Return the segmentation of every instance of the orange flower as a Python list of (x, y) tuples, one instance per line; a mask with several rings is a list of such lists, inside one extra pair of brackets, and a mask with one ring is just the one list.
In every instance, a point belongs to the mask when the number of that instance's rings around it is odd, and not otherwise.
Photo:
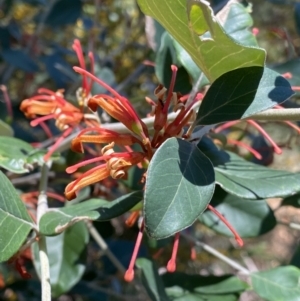
[[(73, 139), (71, 147), (73, 151), (79, 152), (83, 153), (84, 151), (82, 143), (95, 143), (99, 144), (108, 143), (114, 142), (119, 145), (131, 145), (135, 143), (139, 143), (143, 148), (144, 146), (141, 141), (137, 138), (129, 134), (119, 134), (119, 133), (103, 128), (95, 127), (93, 128), (88, 128), (81, 131), (76, 138)], [(84, 135), (87, 133), (93, 133), (91, 132), (95, 132), (99, 135)]]
[(114, 141), (103, 148), (101, 152), (102, 156), (81, 162), (73, 166), (67, 168), (66, 171), (67, 173), (71, 173), (75, 172), (78, 168), (86, 165), (91, 163), (100, 162), (98, 161), (106, 162), (97, 166), (82, 174), (79, 178), (67, 185), (65, 189), (65, 195), (68, 200), (75, 198), (77, 191), (87, 186), (98, 182), (103, 180), (109, 176), (115, 179), (123, 178), (127, 179), (127, 170), (132, 166), (136, 165), (141, 162), (145, 160), (145, 153), (139, 152), (129, 152), (115, 153), (113, 149), (114, 145)]
[[(56, 92), (43, 88), (38, 90), (39, 95), (34, 96), (28, 99), (23, 100), (20, 107), (21, 111), (23, 111), (26, 117), (31, 118), (36, 118), (30, 124), (34, 127), (47, 120), (54, 119), (56, 120), (56, 126), (61, 130), (65, 130), (69, 128), (78, 125), (83, 118), (83, 113), (77, 108), (68, 102), (64, 99), (63, 90), (59, 90)], [(44, 117), (38, 118), (37, 119), (37, 115), (40, 115)]]
[(130, 130), (134, 133), (140, 136), (145, 144), (148, 142), (148, 131), (147, 127), (138, 115), (132, 105), (128, 99), (122, 96), (112, 88), (104, 82), (96, 77), (92, 74), (83, 69), (78, 67), (74, 67), (74, 70), (84, 76), (88, 76), (92, 81), (96, 82), (109, 91), (113, 96), (102, 94), (96, 95), (89, 99), (88, 104), (89, 108), (93, 111), (96, 111), (98, 106), (99, 106), (114, 118), (121, 122)]

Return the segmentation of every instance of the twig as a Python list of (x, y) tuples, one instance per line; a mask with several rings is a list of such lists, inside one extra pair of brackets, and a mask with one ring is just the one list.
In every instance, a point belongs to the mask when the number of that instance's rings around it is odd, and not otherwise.
[[(39, 172), (25, 176), (20, 177), (12, 179), (11, 180), (12, 184), (17, 185), (26, 184), (30, 183), (35, 182), (41, 178), (41, 172)], [(55, 175), (55, 173), (53, 172), (49, 172), (48, 174), (48, 178), (53, 178)]]
[[(51, 301), (51, 294), (50, 273), (50, 268), (48, 255), (47, 251), (46, 240), (46, 236), (40, 235), (38, 240), (39, 254), (41, 269), (40, 273), (41, 279), (42, 301)], [(49, 170), (51, 166), (51, 161), (47, 161), (49, 162), (43, 164), (41, 172), (41, 178), (39, 190), (40, 193), (38, 198), (37, 213), (37, 217), (38, 225), (40, 219), (45, 212), (48, 208), (47, 196), (46, 194), (48, 183), (48, 176)]]
[(87, 226), (89, 231), (91, 235), (99, 246), (104, 252), (111, 261), (122, 274), (124, 274), (126, 270), (124, 266), (122, 264), (115, 256), (110, 250), (102, 237), (90, 221), (86, 221)]
[(300, 230), (300, 224), (292, 222), (290, 223), (281, 221), (277, 221), (278, 224), (284, 225), (293, 229)]
[(188, 240), (191, 241), (209, 253), (223, 261), (229, 265), (233, 268), (239, 271), (244, 274), (249, 275), (250, 273), (250, 271), (235, 261), (222, 254), (215, 249), (206, 244), (187, 234), (183, 233), (180, 234)]

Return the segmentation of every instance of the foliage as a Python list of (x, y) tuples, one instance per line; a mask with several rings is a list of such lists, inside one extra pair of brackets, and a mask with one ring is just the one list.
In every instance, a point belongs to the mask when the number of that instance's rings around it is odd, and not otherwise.
[[(26, 282), (24, 290), (36, 291), (36, 275), (41, 280), (42, 301), (68, 293), (80, 294), (84, 300), (98, 300), (100, 290), (104, 301), (111, 290), (98, 287), (99, 280), (107, 284), (110, 270), (95, 250), (96, 244), (130, 283), (136, 274), (142, 281), (131, 288), (137, 290), (136, 300), (179, 300), (234, 301), (250, 289), (266, 300), (298, 300), (299, 290), (298, 249), (289, 265), (253, 271), (199, 239), (207, 232), (235, 238), (232, 249), (244, 244), (242, 238), (260, 238), (281, 223), (268, 199), (281, 198), (281, 205), (299, 208), (300, 172), (262, 166), (264, 151), (248, 145), (258, 136), (268, 145), (272, 155), (283, 151), (257, 121), (267, 120), (284, 121), (286, 125), (300, 133), (298, 126), (287, 119), (299, 116), (298, 110), (286, 111), (284, 105), (297, 106), (298, 78), (293, 75), (299, 60), (296, 56), (277, 66), (266, 66), (266, 51), (259, 46), (250, 13), (251, 5), (233, 0), (224, 5), (217, 1), (193, 0), (139, 0), (121, 4), (117, 1), (109, 1), (108, 5), (78, 1), (56, 0), (47, 3), (40, 1), (4, 1), (3, 11), (7, 19), (0, 29), (1, 57), (8, 70), (1, 74), (4, 103), (0, 123), (0, 210), (1, 249), (0, 287), (17, 292), (22, 285), (15, 279), (9, 284), (4, 262), (9, 262)], [(183, 256), (179, 245), (191, 252), (192, 259), (196, 259), (196, 245), (231, 266), (222, 275), (190, 273)], [(135, 245), (117, 240), (115, 255), (112, 251), (114, 242), (104, 241), (103, 236), (111, 237), (111, 222), (124, 231), (124, 223), (137, 236)], [(157, 264), (150, 260), (151, 246), (158, 247), (152, 258), (165, 261), (162, 251), (173, 241), (173, 249), (164, 274), (158, 273)], [(125, 68), (128, 62), (127, 51), (141, 60), (147, 58), (156, 61), (138, 65), (131, 74), (118, 68), (119, 59)], [(146, 15), (147, 38), (153, 50), (150, 54), (145, 45), (144, 29), (139, 28), (131, 37), (126, 35), (142, 13)], [(28, 80), (18, 95), (23, 102), (10, 98), (14, 70), (20, 72), (19, 77)], [(150, 106), (141, 106), (133, 97), (153, 88), (154, 93), (145, 99)], [(15, 105), (31, 120), (29, 125), (20, 122)], [(64, 38), (62, 29), (77, 32), (71, 50), (71, 37)], [(146, 83), (137, 93), (136, 85), (131, 82), (140, 76)], [(115, 31), (115, 45), (105, 31), (112, 23)], [(295, 23), (299, 23), (299, 4), (287, 3), (295, 6)], [(100, 26), (98, 18), (104, 15), (110, 20)], [(102, 51), (94, 47), (99, 39), (104, 45)], [(26, 18), (30, 18), (34, 33), (26, 26)], [(155, 88), (153, 81), (154, 73), (161, 83)], [(126, 47), (127, 37), (131, 41), (130, 52)], [(36, 272), (33, 280), (30, 272), (34, 266)], [(138, 12), (137, 4), (142, 12), (138, 17), (132, 11)], [(237, 270), (245, 276), (241, 278), (233, 270)], [(116, 287), (121, 282), (114, 276)], [(79, 62), (74, 63), (74, 51)], [(115, 25), (120, 18), (122, 25)]]

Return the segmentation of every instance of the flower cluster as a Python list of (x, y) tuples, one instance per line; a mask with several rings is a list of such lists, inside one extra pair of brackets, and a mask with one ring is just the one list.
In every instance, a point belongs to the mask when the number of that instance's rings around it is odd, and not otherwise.
[[(156, 100), (146, 97), (146, 101), (151, 105), (151, 127), (140, 118), (129, 100), (94, 75), (94, 59), (92, 53), (88, 55), (91, 65), (91, 72), (87, 71), (83, 54), (79, 41), (74, 41), (73, 48), (79, 60), (80, 66), (73, 69), (82, 76), (82, 85), (77, 92), (78, 107), (65, 100), (62, 90), (55, 92), (45, 89), (40, 89), (37, 95), (23, 101), (20, 108), (28, 118), (32, 118), (31, 126), (41, 125), (46, 128), (45, 121), (53, 119), (60, 130), (64, 131), (46, 155), (45, 160), (49, 159), (51, 155), (58, 147), (63, 140), (75, 130), (80, 130), (72, 142), (71, 149), (76, 152), (83, 153), (87, 152), (95, 156), (91, 159), (86, 159), (79, 163), (67, 168), (66, 172), (70, 174), (74, 173), (80, 168), (92, 164), (96, 165), (78, 175), (75, 179), (65, 187), (65, 195), (68, 200), (75, 198), (78, 191), (85, 187), (110, 178), (115, 179), (126, 179), (130, 168), (136, 166), (147, 168), (156, 150), (170, 137), (189, 138), (192, 133), (196, 107), (201, 101), (204, 96), (200, 93), (193, 97), (174, 92), (177, 70), (177, 66), (171, 65), (172, 76), (169, 88), (159, 85), (154, 92)], [(132, 258), (124, 280), (131, 281), (134, 276), (134, 266), (140, 244), (142, 240), (144, 229), (144, 224), (142, 220)], [(122, 132), (118, 130), (114, 131), (106, 125), (100, 123), (97, 113), (99, 107), (122, 125)], [(176, 271), (176, 258), (179, 242), (179, 233), (175, 233), (174, 244), (171, 258), (167, 265), (168, 272)], [(213, 208), (209, 204), (208, 209), (212, 210), (229, 228), (233, 233), (238, 243), (242, 246), (242, 240), (223, 217)], [(107, 90), (107, 94), (91, 95), (92, 85), (96, 83), (100, 85)], [(132, 225), (140, 215), (138, 211), (132, 213), (127, 224)], [(147, 178), (147, 172), (141, 177), (141, 182), (145, 182)]]

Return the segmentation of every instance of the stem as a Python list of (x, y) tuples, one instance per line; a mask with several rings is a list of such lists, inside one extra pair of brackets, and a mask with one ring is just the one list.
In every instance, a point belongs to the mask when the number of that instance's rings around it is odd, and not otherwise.
[(122, 264), (109, 249), (108, 246), (102, 237), (90, 221), (86, 221), (87, 226), (89, 231), (91, 235), (99, 246), (104, 252), (104, 253), (111, 261), (119, 271), (123, 274), (127, 271), (126, 270), (124, 266)]
[(41, 277), (42, 301), (51, 301), (51, 292), (50, 275), (49, 258), (48, 258), (46, 242), (46, 237), (44, 236), (40, 236), (38, 243), (39, 251), (39, 255), (41, 267)]
[[(282, 121), (286, 120), (295, 121), (300, 121), (300, 109), (271, 109), (255, 114), (246, 119), (254, 120), (267, 121)], [(107, 129), (115, 131), (119, 133), (131, 133), (129, 129), (125, 127), (122, 123), (118, 122), (119, 123), (110, 123), (101, 125), (101, 127)], [(67, 137), (56, 150), (57, 152), (61, 152), (69, 149), (71, 142), (79, 133), (74, 133)], [(154, 122), (154, 117), (149, 117), (141, 119), (150, 130), (153, 126)], [(177, 117), (178, 113), (177, 112), (168, 114), (168, 121), (173, 121)]]
[[(46, 237), (41, 235), (40, 235), (38, 240), (39, 254), (40, 261), (41, 267), (40, 276), (41, 274), (41, 279), (42, 301), (51, 301), (51, 295), (50, 272), (50, 268), (48, 254), (47, 255)], [(48, 184), (48, 176), (49, 170), (51, 166), (51, 161), (47, 161), (49, 162), (43, 164), (41, 172), (41, 178), (39, 190), (40, 193), (38, 198), (37, 211), (37, 220), (38, 224), (41, 217), (46, 212), (48, 208), (47, 195), (46, 193)]]
[(223, 261), (229, 265), (233, 268), (239, 271), (244, 274), (249, 275), (250, 273), (250, 271), (235, 261), (222, 254), (215, 249), (191, 236), (182, 232), (181, 235), (185, 237), (188, 240), (192, 242), (196, 245), (199, 246), (206, 251), (216, 257)]

